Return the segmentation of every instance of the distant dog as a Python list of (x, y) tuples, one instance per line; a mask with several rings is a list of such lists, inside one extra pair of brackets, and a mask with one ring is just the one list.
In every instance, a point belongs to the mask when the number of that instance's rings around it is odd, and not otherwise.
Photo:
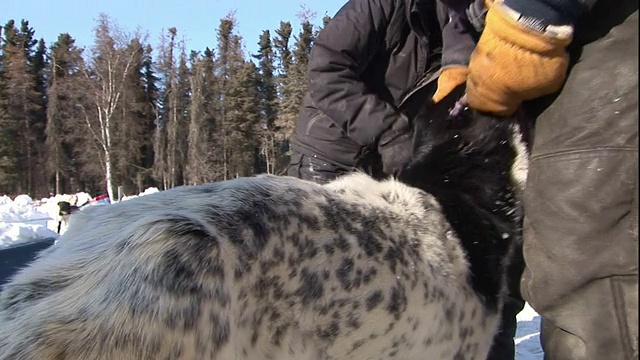
[(57, 204), (59, 209), (58, 216), (58, 221), (57, 232), (59, 235), (63, 224), (66, 226), (68, 225), (69, 216), (73, 213), (77, 212), (80, 208), (75, 205), (71, 205), (71, 203), (67, 201), (61, 201)]
[(79, 359), (394, 359), (485, 360), (496, 330), (505, 287), (505, 268), (512, 245), (519, 240), (520, 194), (526, 172), (526, 152), (513, 119), (497, 119), (466, 111), (451, 119), (446, 116), (455, 99), (454, 94), (437, 106), (430, 106), (416, 118), (414, 160), (394, 179), (377, 181), (362, 173), (350, 174), (323, 186), (294, 178), (267, 175), (196, 186), (181, 187), (111, 205), (86, 209), (77, 215), (60, 243), (16, 276), (0, 296), (0, 359), (22, 360)]

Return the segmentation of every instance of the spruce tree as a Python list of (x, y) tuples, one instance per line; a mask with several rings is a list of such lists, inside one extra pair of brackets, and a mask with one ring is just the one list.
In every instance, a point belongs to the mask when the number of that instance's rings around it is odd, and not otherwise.
[(171, 185), (172, 187), (184, 185), (184, 176), (186, 163), (187, 147), (187, 138), (189, 119), (190, 83), (190, 70), (187, 65), (188, 59), (183, 45), (180, 53), (176, 77), (175, 89), (172, 98), (173, 109), (169, 129), (169, 149), (170, 153)]
[(142, 135), (140, 153), (141, 151), (141, 168), (138, 177), (138, 188), (146, 188), (151, 186), (155, 186), (155, 180), (153, 179), (152, 172), (154, 161), (154, 148), (153, 141), (158, 115), (158, 98), (159, 94), (158, 83), (159, 79), (156, 75), (152, 53), (153, 49), (151, 45), (147, 44), (144, 52), (141, 66), (142, 66), (144, 85), (144, 105), (142, 111), (145, 124), (145, 130)]
[(276, 35), (273, 39), (273, 45), (276, 61), (276, 87), (278, 95), (277, 103), (278, 113), (275, 121), (277, 148), (277, 163), (282, 167), (286, 166), (289, 147), (288, 140), (290, 133), (290, 125), (294, 120), (295, 114), (292, 113), (290, 103), (291, 94), (290, 93), (289, 79), (291, 75), (293, 58), (290, 47), (290, 43), (292, 32), (292, 27), (290, 22), (285, 22), (281, 21), (279, 28), (275, 31)]
[(18, 180), (18, 163), (15, 156), (17, 152), (16, 145), (17, 145), (16, 138), (19, 124), (12, 120), (9, 111), (9, 102), (10, 94), (7, 86), (6, 69), (5, 63), (6, 57), (5, 51), (7, 42), (5, 41), (7, 34), (6, 27), (0, 27), (0, 36), (1, 43), (0, 50), (0, 188), (5, 189), (4, 192), (12, 192)]
[(75, 40), (67, 32), (59, 35), (56, 42), (51, 46), (48, 67), (47, 110), (47, 120), (45, 129), (46, 139), (45, 143), (46, 163), (45, 169), (53, 191), (58, 194), (72, 192), (79, 189), (73, 187), (74, 181), (80, 174), (80, 169), (74, 160), (74, 136), (83, 136), (76, 133), (77, 125), (84, 121), (76, 105), (84, 102), (84, 95), (78, 85), (84, 83), (81, 71), (84, 67), (82, 56), (82, 50), (75, 45)]
[(230, 87), (229, 83), (230, 77), (238, 66), (234, 60), (237, 56), (233, 53), (232, 40), (235, 23), (234, 15), (231, 13), (221, 20), (217, 32), (217, 38), (218, 56), (216, 60), (216, 76), (219, 80), (218, 85), (218, 96), (220, 101), (217, 116), (219, 120), (217, 128), (216, 138), (218, 142), (219, 156), (222, 175), (221, 180), (229, 179), (230, 175), (233, 171), (230, 164), (232, 161), (232, 132), (230, 128), (228, 115), (232, 101), (229, 91)]
[(259, 113), (259, 123), (256, 130), (260, 140), (259, 152), (260, 156), (258, 159), (257, 168), (257, 172), (276, 173), (278, 158), (278, 146), (277, 129), (275, 125), (277, 114), (277, 86), (275, 76), (275, 54), (273, 49), (269, 30), (264, 30), (259, 39), (259, 52), (253, 56), (258, 62), (258, 69), (259, 73), (258, 77)]
[(122, 87), (122, 99), (118, 106), (115, 117), (115, 128), (112, 147), (113, 157), (113, 171), (114, 182), (120, 186), (125, 194), (138, 193), (142, 191), (138, 174), (141, 169), (142, 155), (141, 150), (143, 145), (142, 141), (148, 125), (145, 116), (145, 85), (143, 69), (144, 51), (144, 46), (139, 38), (133, 37), (122, 51), (126, 54), (130, 54), (131, 58), (130, 70), (124, 74), (124, 79)]
[[(32, 123), (33, 140), (32, 153), (33, 169), (40, 169), (46, 167), (46, 148), (45, 144), (46, 138), (45, 130), (46, 130), (47, 99), (46, 86), (47, 50), (44, 40), (40, 39), (38, 42), (30, 63), (32, 77), (34, 78), (35, 90), (33, 101), (33, 109), (30, 115)], [(33, 171), (33, 190), (35, 196), (46, 196), (50, 192), (45, 172)]]
[(216, 80), (214, 72), (214, 53), (207, 47), (203, 54), (192, 53), (191, 60), (191, 75), (190, 79), (191, 93), (189, 112), (190, 119), (188, 131), (188, 150), (186, 172), (186, 184), (196, 184), (214, 181), (217, 179), (216, 164), (217, 166), (215, 135), (216, 121), (215, 117), (216, 107)]
[(35, 163), (34, 159), (35, 147), (34, 115), (40, 110), (36, 88), (36, 80), (31, 70), (31, 66), (33, 47), (37, 42), (33, 37), (34, 31), (24, 19), (21, 23), (20, 30), (16, 29), (14, 21), (10, 21), (5, 25), (4, 30), (5, 37), (2, 45), (3, 57), (3, 84), (6, 104), (2, 105), (6, 114), (2, 124), (7, 137), (1, 136), (11, 142), (4, 148), (2, 163), (4, 178), (11, 178), (13, 183), (6, 185), (9, 192), (30, 194), (35, 197), (34, 188)]
[(162, 35), (159, 51), (158, 70), (158, 74), (160, 81), (160, 87), (158, 103), (158, 108), (156, 120), (156, 127), (153, 140), (154, 150), (153, 177), (161, 184), (161, 189), (167, 189), (171, 187), (167, 143), (168, 145), (168, 133), (167, 131), (172, 109), (171, 102), (171, 98), (175, 81), (175, 58), (174, 54), (175, 48), (175, 39), (177, 35), (177, 29), (173, 27), (167, 30), (167, 34)]
[[(307, 77), (307, 71), (311, 49), (313, 42), (313, 26), (311, 22), (308, 18), (304, 18), (301, 24), (301, 29), (299, 34), (295, 38), (294, 48), (291, 52), (291, 62), (287, 67), (283, 69), (283, 76), (281, 78), (281, 85), (279, 109), (280, 110), (277, 124), (281, 135), (284, 139), (289, 139), (293, 132), (296, 118), (301, 107), (303, 98), (308, 88)], [(288, 151), (288, 142), (284, 140), (282, 151)]]
[(278, 94), (281, 99), (284, 95), (284, 87), (292, 61), (292, 54), (289, 46), (292, 33), (292, 27), (290, 22), (286, 22), (280, 21), (280, 27), (275, 31), (276, 35), (273, 39), (273, 45), (277, 66), (276, 65), (277, 81)]

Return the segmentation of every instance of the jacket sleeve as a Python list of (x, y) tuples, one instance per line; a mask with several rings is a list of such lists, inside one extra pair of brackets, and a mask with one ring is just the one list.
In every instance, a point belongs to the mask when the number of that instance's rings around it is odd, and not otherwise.
[[(447, 19), (446, 24), (450, 23), (454, 24), (453, 26), (459, 29), (462, 28), (471, 31), (481, 32), (484, 27), (484, 18), (485, 20), (487, 10), (485, 4), (486, 0), (438, 0), (438, 4), (445, 8), (447, 15)], [(442, 25), (444, 28), (444, 22)]]
[(471, 54), (475, 48), (477, 41), (484, 26), (484, 18), (486, 14), (486, 10), (484, 6), (484, 0), (474, 0), (470, 2), (467, 0), (438, 0), (446, 13), (446, 20), (441, 22), (443, 42), (442, 69), (451, 66), (468, 66), (469, 61)]
[(443, 69), (449, 66), (468, 66), (470, 57), (477, 43), (475, 30), (469, 28), (472, 26), (465, 26), (459, 19), (453, 18), (444, 27), (442, 31), (443, 41), (443, 52), (441, 65)]
[(362, 146), (371, 146), (383, 132), (390, 127), (398, 115), (394, 107), (373, 93), (360, 78), (362, 71), (383, 43), (389, 22), (396, 8), (395, 1), (381, 0), (351, 0), (343, 7), (318, 35), (311, 52), (308, 68), (309, 76), (309, 95), (319, 110), (327, 115), (356, 142)]

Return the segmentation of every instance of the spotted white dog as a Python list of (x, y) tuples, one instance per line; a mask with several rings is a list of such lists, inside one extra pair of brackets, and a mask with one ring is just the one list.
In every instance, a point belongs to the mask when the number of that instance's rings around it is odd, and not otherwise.
[(90, 208), (76, 215), (60, 242), (15, 277), (2, 292), (0, 302), (0, 360), (95, 359), (298, 359), (430, 359), (485, 360), (497, 326), (503, 293), (506, 260), (519, 231), (519, 193), (526, 170), (526, 158), (513, 122), (489, 118), (467, 111), (452, 120), (434, 110), (419, 115), (416, 127), (416, 152), (412, 163), (395, 179), (377, 180), (358, 172), (322, 186), (290, 177), (260, 176), (197, 186), (181, 187), (108, 206)]

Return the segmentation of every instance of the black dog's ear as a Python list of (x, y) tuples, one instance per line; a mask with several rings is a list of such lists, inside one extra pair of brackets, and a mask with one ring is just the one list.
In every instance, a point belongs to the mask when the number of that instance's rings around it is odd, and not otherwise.
[(432, 126), (434, 122), (445, 122), (451, 118), (450, 114), (460, 99), (465, 95), (466, 89), (466, 84), (463, 83), (454, 89), (446, 96), (436, 103), (431, 99), (428, 100), (416, 115), (414, 119), (414, 133), (419, 133), (422, 128)]
[(413, 136), (414, 153), (426, 151), (425, 146), (429, 147), (443, 140), (439, 135), (444, 135), (445, 129), (457, 125), (450, 121), (454, 118), (450, 115), (457, 103), (464, 95), (466, 91), (466, 85), (462, 84), (455, 88), (446, 96), (435, 104), (431, 99), (425, 103), (423, 107), (416, 115), (413, 120), (413, 125), (414, 129)]
[(450, 112), (455, 106), (458, 101), (465, 95), (466, 89), (466, 84), (463, 83), (455, 88), (447, 95), (437, 103), (433, 103), (432, 100), (428, 110), (429, 115), (425, 114), (431, 119), (435, 119), (442, 120), (446, 119), (450, 117)]

